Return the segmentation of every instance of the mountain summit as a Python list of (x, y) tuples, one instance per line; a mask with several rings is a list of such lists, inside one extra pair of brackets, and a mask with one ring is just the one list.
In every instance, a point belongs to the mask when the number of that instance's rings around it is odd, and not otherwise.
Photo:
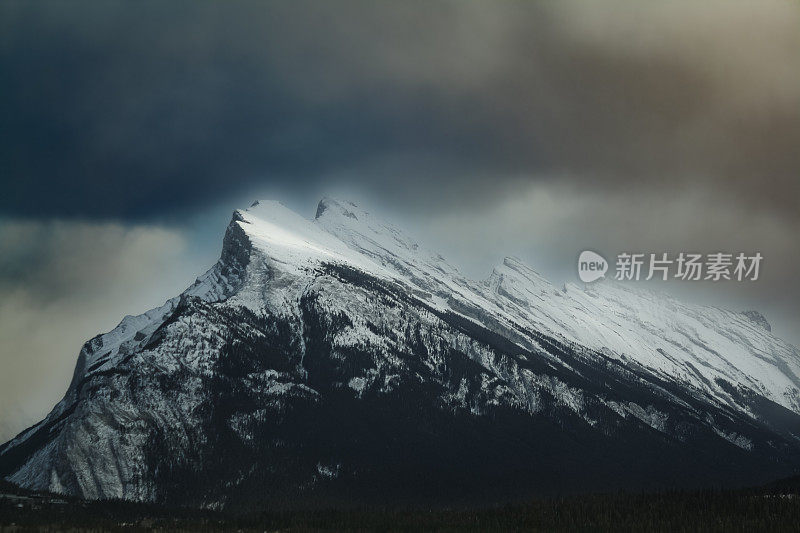
[(0, 448), (0, 476), (21, 486), (91, 498), (115, 498), (212, 507), (233, 507), (242, 505), (420, 501), (500, 501), (536, 493), (753, 484), (797, 473), (800, 466), (800, 352), (776, 337), (754, 315), (694, 305), (605, 281), (584, 289), (571, 284), (558, 289), (518, 259), (505, 258), (485, 281), (474, 281), (388, 223), (352, 203), (323, 198), (312, 221), (275, 202), (258, 202), (233, 214), (218, 262), (181, 295), (142, 315), (125, 318), (114, 330), (89, 340), (81, 350), (69, 390), (47, 417)]

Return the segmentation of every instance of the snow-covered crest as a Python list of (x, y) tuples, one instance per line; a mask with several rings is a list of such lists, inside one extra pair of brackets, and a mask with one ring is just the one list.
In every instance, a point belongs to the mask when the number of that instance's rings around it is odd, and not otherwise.
[[(230, 305), (243, 305), (257, 312), (266, 306), (279, 314), (286, 311), (302, 289), (296, 278), (327, 264), (345, 265), (401, 286), (436, 309), (455, 312), (482, 323), (487, 315), (507, 327), (539, 331), (650, 369), (662, 376), (703, 390), (727, 405), (736, 403), (720, 380), (743, 386), (800, 414), (800, 352), (745, 314), (713, 307), (685, 304), (666, 295), (624, 286), (609, 280), (584, 288), (570, 283), (560, 290), (517, 258), (505, 258), (485, 281), (469, 280), (440, 255), (425, 248), (391, 224), (351, 202), (323, 198), (313, 220), (306, 219), (275, 201), (259, 201), (233, 215), (221, 260), (182, 295), (213, 301), (230, 299)], [(180, 301), (174, 297), (163, 306), (136, 317), (126, 317), (118, 327), (89, 344), (99, 345), (87, 359), (85, 367), (93, 372), (109, 368), (120, 350), (128, 352), (143, 343)], [(286, 285), (273, 283), (265, 290), (264, 277), (285, 276)], [(232, 259), (234, 248), (247, 259)], [(108, 364), (97, 366), (104, 358)]]
[[(98, 497), (153, 498), (165, 486), (156, 476), (167, 463), (151, 449), (180, 450), (176, 461), (191, 470), (208, 466), (194, 458), (195, 445), (214, 455), (215, 433), (231, 431), (261, 458), (274, 441), (257, 441), (255, 427), (272, 436), (293, 402), (325, 409), (325, 399), (348, 390), (355, 400), (380, 402), (383, 395), (426, 391), (433, 395), (412, 398), (432, 409), (480, 417), (495, 408), (513, 409), (530, 417), (556, 417), (553, 427), (574, 424), (590, 427), (603, 440), (623, 426), (644, 439), (673, 439), (673, 450), (691, 433), (708, 433), (738, 454), (743, 450), (762, 458), (797, 444), (799, 430), (781, 426), (781, 419), (795, 425), (800, 409), (798, 349), (773, 336), (758, 315), (685, 304), (668, 297), (606, 281), (584, 288), (571, 284), (559, 289), (517, 258), (504, 258), (485, 281), (473, 280), (391, 224), (352, 203), (323, 198), (314, 219), (306, 219), (276, 202), (258, 202), (232, 215), (219, 261), (182, 294), (138, 317), (126, 317), (113, 331), (90, 340), (82, 349), (70, 390), (47, 418), (0, 449), (0, 471), (22, 485)], [(313, 471), (320, 475), (318, 464), (339, 464), (331, 458), (313, 457)], [(220, 394), (225, 392), (233, 405), (218, 405)], [(770, 420), (768, 410), (783, 413)]]
[(609, 280), (584, 288), (569, 284), (561, 291), (517, 258), (505, 258), (485, 282), (470, 281), (441, 256), (424, 248), (397, 228), (352, 203), (325, 198), (320, 202), (315, 220), (309, 221), (272, 202), (263, 202), (244, 213), (242, 226), (267, 255), (294, 264), (309, 262), (341, 262), (404, 285), (436, 307), (468, 315), (476, 321), (486, 312), (510, 326), (519, 325), (555, 336), (648, 368), (668, 379), (690, 384), (728, 404), (734, 401), (719, 380), (741, 385), (800, 414), (800, 355), (797, 348), (771, 334), (769, 330), (742, 313), (706, 306), (685, 304), (666, 295), (633, 288)]

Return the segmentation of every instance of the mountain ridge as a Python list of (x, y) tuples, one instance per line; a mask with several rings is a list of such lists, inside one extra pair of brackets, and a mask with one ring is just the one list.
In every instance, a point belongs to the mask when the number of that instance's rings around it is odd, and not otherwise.
[[(750, 483), (789, 475), (800, 466), (800, 354), (743, 314), (685, 304), (612, 283), (558, 289), (519, 260), (506, 257), (483, 282), (467, 279), (441, 257), (356, 205), (327, 198), (320, 201), (314, 220), (307, 220), (276, 202), (256, 202), (249, 209), (235, 211), (224, 238), (221, 259), (181, 295), (142, 315), (124, 318), (118, 327), (85, 343), (67, 394), (44, 420), (0, 447), (0, 475), (24, 487), (76, 495), (225, 506), (251, 489), (267, 499), (294, 493), (300, 499), (342, 493), (365, 498), (369, 484), (397, 478), (385, 495), (417, 492), (423, 471), (446, 489), (457, 479), (473, 493), (508, 491), (501, 476), (537, 475), (541, 480), (519, 479), (520, 490), (575, 489), (591, 479), (594, 488)], [(474, 476), (458, 470), (444, 451), (467, 436), (475, 442), (454, 455), (477, 470)], [(409, 440), (418, 444), (421, 459), (391, 444)], [(214, 455), (239, 450), (220, 472)], [(509, 456), (486, 459), (498, 438)], [(624, 461), (644, 462), (640, 473), (630, 472)], [(670, 472), (680, 462), (695, 468)], [(659, 466), (657, 456), (672, 458)], [(637, 442), (652, 448), (638, 451)]]

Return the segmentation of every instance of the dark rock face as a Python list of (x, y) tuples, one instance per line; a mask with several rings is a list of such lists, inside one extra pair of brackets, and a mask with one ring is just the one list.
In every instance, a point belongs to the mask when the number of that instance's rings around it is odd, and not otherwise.
[(764, 316), (760, 312), (753, 310), (749, 310), (747, 311), (743, 311), (742, 314), (758, 325), (765, 329), (767, 331), (771, 331), (771, 326)]

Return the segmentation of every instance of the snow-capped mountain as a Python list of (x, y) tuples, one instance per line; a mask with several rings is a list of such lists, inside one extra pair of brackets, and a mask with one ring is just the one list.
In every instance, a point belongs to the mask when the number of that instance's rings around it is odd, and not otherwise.
[(181, 295), (140, 316), (124, 318), (117, 328), (84, 344), (68, 392), (45, 419), (0, 448), (0, 475), (23, 487), (95, 498), (118, 498), (211, 506), (264, 502), (454, 499), (502, 499), (537, 492), (749, 484), (792, 475), (800, 466), (800, 352), (773, 335), (762, 315), (685, 304), (667, 297), (605, 281), (586, 287), (556, 287), (518, 260), (506, 257), (485, 281), (473, 281), (391, 225), (350, 203), (324, 199), (310, 221), (271, 201), (235, 212), (227, 231), (220, 260)]

